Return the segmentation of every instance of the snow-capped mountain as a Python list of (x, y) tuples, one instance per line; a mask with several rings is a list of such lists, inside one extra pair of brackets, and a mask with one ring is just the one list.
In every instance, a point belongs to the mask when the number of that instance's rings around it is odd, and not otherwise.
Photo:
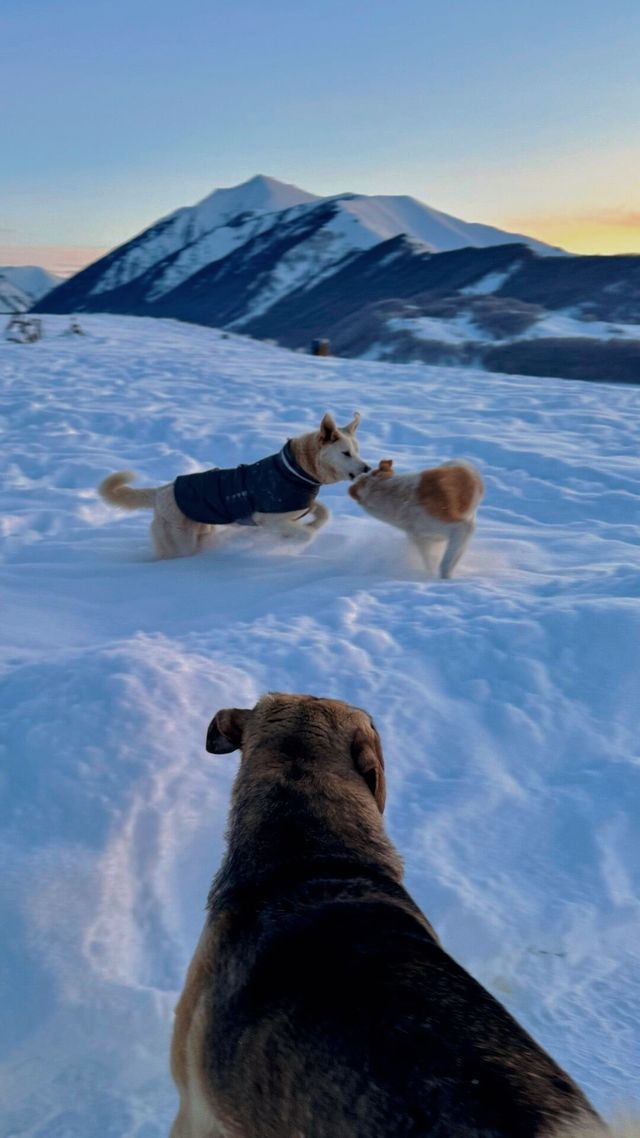
[[(60, 312), (96, 311), (171, 318), (226, 328), (299, 349), (318, 336), (328, 336), (338, 354), (483, 365), (488, 342), (501, 350), (536, 326), (552, 343), (519, 349), (516, 371), (530, 372), (527, 353), (536, 352), (534, 372), (584, 378), (601, 377), (613, 370), (618, 378), (635, 378), (638, 364), (634, 350), (617, 342), (635, 333), (600, 327), (597, 335), (592, 322), (640, 323), (640, 257), (575, 257), (525, 236), (459, 220), (408, 197), (347, 194), (321, 198), (276, 180), (259, 176), (240, 186), (216, 191), (193, 207), (177, 210), (63, 284), (36, 306), (37, 311)], [(544, 318), (559, 312), (580, 324), (566, 324), (560, 345)], [(594, 360), (595, 340), (613, 339), (616, 356)], [(499, 371), (504, 362), (493, 354), (490, 367)], [(567, 360), (567, 339), (577, 340)]]
[(89, 268), (102, 267), (90, 287), (90, 294), (108, 293), (121, 288), (158, 266), (158, 279), (147, 289), (150, 300), (167, 292), (206, 264), (225, 257), (250, 237), (274, 225), (272, 215), (318, 200), (315, 195), (268, 177), (258, 176), (240, 186), (216, 190), (196, 205), (179, 209), (160, 220)]
[(7, 314), (18, 314), (29, 310), (35, 303), (60, 284), (60, 279), (39, 266), (0, 266), (0, 312)]
[(431, 253), (466, 247), (484, 247), (517, 240), (545, 255), (556, 251), (552, 247), (527, 237), (451, 217), (406, 196), (373, 196), (346, 194), (323, 198), (270, 178), (258, 176), (239, 186), (217, 190), (193, 207), (178, 209), (66, 282), (47, 300), (48, 311), (95, 310), (148, 313), (203, 269), (228, 262), (230, 279), (237, 276), (237, 266), (260, 251), (264, 254), (250, 299), (243, 307), (242, 317), (255, 317), (291, 289), (314, 283), (343, 262), (344, 258), (402, 234), (415, 238)]

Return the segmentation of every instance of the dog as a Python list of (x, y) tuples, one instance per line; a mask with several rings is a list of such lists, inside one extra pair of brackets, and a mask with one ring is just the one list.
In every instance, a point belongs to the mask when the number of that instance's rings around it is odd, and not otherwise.
[(337, 700), (270, 692), (252, 709), (220, 709), (208, 727), (206, 750), (218, 756), (242, 749), (241, 763), (233, 787), (225, 857), (210, 890), (205, 924), (176, 1011), (170, 1066), (181, 1100), (170, 1138), (550, 1138), (559, 1129), (584, 1125), (593, 1138), (605, 1134), (601, 1120), (575, 1083), (492, 996), (442, 949), (434, 929), (402, 885), (402, 860), (384, 831), (385, 775), (380, 737), (367, 712)]
[[(113, 505), (129, 510), (149, 508), (154, 510), (151, 533), (157, 558), (168, 558), (193, 555), (215, 540), (216, 527), (238, 524), (261, 526), (283, 537), (307, 543), (328, 520), (331, 512), (316, 499), (321, 486), (353, 478), (372, 469), (360, 457), (355, 434), (362, 417), (356, 412), (351, 422), (344, 427), (338, 427), (330, 413), (324, 415), (319, 429), (289, 440), (279, 452), (255, 463), (228, 469), (215, 468), (201, 473), (179, 476), (173, 483), (154, 488), (135, 489), (128, 484), (136, 477), (131, 471), (121, 471), (105, 477), (98, 489), (103, 499)], [(310, 523), (299, 524), (308, 513), (314, 517)]]
[(484, 494), (484, 486), (480, 473), (471, 463), (461, 460), (444, 463), (439, 467), (399, 476), (393, 472), (393, 459), (381, 460), (376, 470), (359, 476), (349, 488), (349, 494), (369, 513), (379, 519), (405, 531), (418, 548), (428, 572), (433, 568), (432, 556), (434, 546), (446, 542), (439, 566), (439, 576), (449, 578), (462, 555), (475, 529), (476, 509)]

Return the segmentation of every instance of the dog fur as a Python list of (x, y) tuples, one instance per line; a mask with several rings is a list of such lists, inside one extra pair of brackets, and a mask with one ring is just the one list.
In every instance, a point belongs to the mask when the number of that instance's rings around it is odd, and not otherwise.
[[(99, 486), (99, 494), (110, 504), (127, 510), (153, 509), (154, 514), (151, 526), (151, 534), (156, 556), (160, 559), (192, 555), (215, 543), (216, 533), (221, 527), (192, 520), (179, 509), (175, 497), (173, 483), (158, 487), (136, 489), (128, 484), (136, 477), (132, 471), (120, 471), (106, 477)], [(307, 433), (289, 441), (297, 464), (322, 486), (353, 478), (371, 469), (359, 456), (359, 448), (355, 436), (361, 417), (357, 411), (352, 421), (342, 428), (338, 427), (330, 413), (324, 415), (319, 430)], [(254, 523), (280, 536), (307, 543), (329, 519), (330, 511), (315, 499), (308, 508), (314, 519), (308, 524), (300, 524), (300, 513), (255, 513), (251, 516)]]
[(462, 555), (475, 529), (476, 510), (485, 490), (479, 471), (469, 463), (462, 460), (447, 463), (435, 468), (404, 475), (394, 474), (391, 459), (380, 461), (377, 470), (362, 475), (350, 486), (349, 493), (364, 509), (378, 519), (405, 531), (420, 551), (427, 571), (432, 572), (434, 547), (446, 541), (439, 567), (440, 577), (449, 578)]
[(489, 993), (443, 950), (432, 927), (402, 885), (402, 864), (382, 825), (385, 796), (384, 760), (378, 734), (367, 712), (336, 700), (270, 693), (252, 709), (223, 709), (213, 717), (207, 735), (207, 751), (216, 754), (243, 751), (232, 794), (226, 854), (210, 891), (206, 922), (177, 1008), (172, 1047), (172, 1071), (181, 1099), (171, 1138), (550, 1138), (563, 1127), (601, 1138), (604, 1127), (578, 1087)]

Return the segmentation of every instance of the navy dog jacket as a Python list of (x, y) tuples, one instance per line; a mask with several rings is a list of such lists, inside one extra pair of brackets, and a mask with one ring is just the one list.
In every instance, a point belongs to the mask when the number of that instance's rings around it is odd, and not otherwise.
[(317, 495), (321, 484), (309, 476), (294, 459), (288, 441), (281, 451), (251, 464), (242, 464), (234, 468), (215, 468), (199, 473), (180, 476), (174, 482), (175, 500), (180, 510), (191, 520), (208, 524), (253, 524), (252, 515), (257, 512), (265, 513), (306, 512)]

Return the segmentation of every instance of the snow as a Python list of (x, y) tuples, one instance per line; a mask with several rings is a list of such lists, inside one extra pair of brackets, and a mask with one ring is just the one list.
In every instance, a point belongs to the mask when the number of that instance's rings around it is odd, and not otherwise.
[(301, 204), (319, 202), (319, 196), (302, 189), (292, 184), (281, 182), (274, 178), (262, 175), (257, 175), (248, 181), (237, 186), (215, 190), (193, 208), (201, 218), (204, 225), (210, 228), (246, 211), (259, 212), (275, 212), (289, 209)]
[[(316, 286), (323, 279), (343, 267), (346, 258), (377, 245), (384, 238), (374, 224), (368, 224), (340, 202), (337, 212), (312, 234), (280, 257), (271, 273), (264, 275), (264, 282), (258, 293), (247, 306), (242, 316), (232, 326), (241, 327), (266, 311), (280, 299), (295, 289)], [(291, 211), (286, 217), (299, 216), (301, 211)]]
[[(567, 311), (559, 311), (546, 314), (533, 322), (520, 333), (513, 333), (503, 339), (492, 334), (474, 321), (472, 312), (464, 312), (450, 318), (425, 316), (391, 317), (385, 323), (390, 332), (409, 332), (416, 340), (435, 341), (447, 344), (461, 344), (471, 342), (511, 343), (515, 341), (544, 338), (581, 337), (599, 339), (640, 339), (640, 325), (583, 319)], [(365, 358), (371, 359), (378, 358), (376, 353), (385, 353), (385, 343), (372, 345)], [(464, 289), (464, 293), (469, 293), (472, 289)]]
[(409, 196), (367, 195), (352, 195), (345, 198), (342, 204), (344, 209), (355, 216), (382, 241), (404, 233), (417, 239), (434, 252), (442, 252), (467, 247), (488, 247), (513, 242), (525, 243), (539, 253), (549, 255), (558, 252), (556, 248), (527, 236), (476, 223), (470, 223), (435, 209)]
[[(244, 224), (228, 225), (220, 225), (205, 233), (196, 240), (184, 246), (163, 270), (159, 268), (154, 276), (153, 283), (147, 294), (147, 301), (152, 302), (169, 292), (207, 265), (222, 259), (248, 241), (272, 227), (273, 222), (269, 215), (251, 215)], [(97, 291), (104, 291), (105, 285), (101, 284)]]
[[(416, 340), (434, 341), (453, 344), (462, 344), (472, 341), (490, 339), (490, 337), (477, 326), (469, 313), (463, 313), (451, 318), (443, 318), (423, 316), (417, 317), (391, 317), (386, 322), (387, 328), (393, 332), (410, 332)], [(384, 350), (384, 346), (374, 345), (372, 350)], [(375, 358), (372, 354), (366, 358)]]
[(558, 337), (586, 337), (602, 339), (640, 339), (640, 324), (626, 324), (618, 322), (592, 320), (580, 318), (579, 314), (569, 311), (560, 311), (546, 314), (541, 320), (535, 322), (526, 332), (523, 338)]
[[(2, 793), (0, 974), (9, 979), (0, 1034), (0, 1138), (159, 1138), (166, 1135), (177, 1102), (167, 1069), (172, 1012), (200, 927), (207, 888), (220, 858), (229, 791), (238, 758), (206, 756), (203, 743), (209, 718), (220, 706), (249, 706), (263, 690), (297, 690), (342, 697), (369, 709), (381, 730), (389, 779), (388, 829), (406, 859), (408, 884), (454, 956), (493, 991), (608, 1113), (637, 1094), (640, 1021), (638, 869), (640, 582), (637, 388), (304, 356), (209, 329), (165, 321), (83, 316), (86, 337), (66, 337), (67, 318), (45, 317), (45, 339), (31, 346), (1, 342), (4, 503), (0, 517), (5, 636), (0, 660), (5, 749)], [(94, 487), (105, 473), (128, 466), (156, 486), (193, 467), (256, 460), (317, 421), (328, 407), (343, 421), (362, 410), (361, 451), (369, 460), (391, 456), (402, 471), (465, 455), (481, 467), (487, 490), (475, 539), (451, 583), (426, 579), (402, 535), (361, 513), (342, 485), (322, 491), (334, 517), (312, 546), (292, 551), (244, 529), (198, 559), (159, 563), (150, 560), (147, 512), (121, 515), (100, 501)]]
[(476, 282), (460, 290), (460, 295), (487, 295), (498, 291), (514, 273), (519, 266), (519, 262), (516, 261), (505, 270), (489, 272), (480, 277)]
[(0, 273), (0, 313), (7, 315), (12, 314), (18, 314), (26, 312), (32, 307), (33, 300), (29, 295)]
[(30, 309), (35, 302), (60, 283), (60, 279), (47, 271), (38, 266), (0, 266), (0, 313), (8, 314), (25, 312)]

